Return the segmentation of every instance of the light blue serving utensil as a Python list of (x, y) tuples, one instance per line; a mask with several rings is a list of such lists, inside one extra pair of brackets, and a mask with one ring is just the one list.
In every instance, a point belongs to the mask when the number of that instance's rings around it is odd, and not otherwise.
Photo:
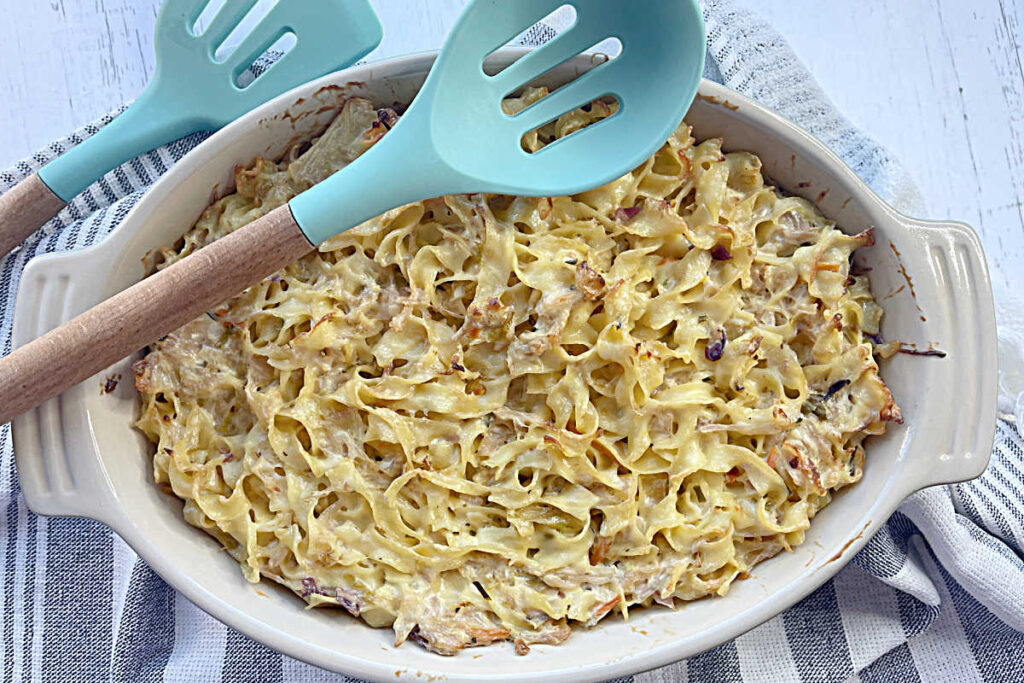
[[(575, 25), (493, 77), (483, 71), (485, 57), (566, 1), (562, 0), (473, 0), (453, 29), (421, 91), (399, 123), (359, 159), (288, 203), (153, 275), (0, 360), (0, 424), (89, 377), (301, 257), (327, 239), (401, 204), (445, 194), (478, 192), (544, 196), (569, 194), (597, 187), (628, 172), (654, 153), (677, 127), (695, 96), (702, 71), (705, 47), (703, 23), (695, 0), (646, 0), (641, 8), (621, 0), (570, 0), (578, 15)], [(502, 111), (503, 97), (609, 36), (622, 43), (621, 55), (591, 70), (514, 116)], [(571, 110), (607, 95), (619, 100), (618, 113), (530, 154), (522, 149), (521, 136)]]
[[(142, 95), (120, 115), (94, 135), (54, 160), (0, 198), (0, 256), (7, 253), (62, 209), (64, 205), (111, 169), (141, 154), (186, 135), (203, 130), (215, 130), (270, 99), (305, 82), (350, 65), (373, 50), (382, 39), (382, 28), (368, 0), (280, 0), (239, 41), (234, 49), (218, 51), (258, 0), (226, 0), (202, 32), (192, 30), (209, 2), (202, 0), (164, 0), (156, 20), (154, 44), (156, 56), (155, 73)], [(258, 77), (248, 83), (239, 80), (259, 56), (289, 33), (294, 37), (294, 45)]]

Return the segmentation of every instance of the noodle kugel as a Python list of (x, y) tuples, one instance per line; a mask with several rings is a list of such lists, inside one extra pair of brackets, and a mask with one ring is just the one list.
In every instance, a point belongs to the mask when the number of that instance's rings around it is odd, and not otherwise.
[[(604, 187), (572, 197), (447, 196), (400, 207), (332, 239), (309, 255), (154, 344), (134, 369), (143, 404), (138, 425), (155, 444), (154, 477), (184, 501), (184, 519), (218, 538), (253, 583), (267, 577), (299, 593), (311, 606), (334, 605), (440, 654), (511, 639), (520, 654), (536, 643), (559, 643), (570, 636), (570, 624), (592, 625), (613, 611), (723, 594), (758, 563), (801, 542), (811, 520), (837, 490), (860, 479), (864, 462), (863, 440), (902, 417), (879, 374), (874, 343), (882, 314), (865, 275), (851, 272), (853, 250), (872, 243), (871, 232), (848, 237), (804, 199), (783, 196), (764, 182), (758, 157), (744, 152), (723, 153), (721, 139), (696, 143), (685, 123), (647, 163)], [(397, 120), (395, 112), (352, 97), (320, 139), (290, 151), (279, 164), (259, 158), (250, 169), (236, 168), (236, 192), (213, 203), (177, 245), (154, 254), (152, 268), (162, 268), (273, 209), (350, 162), (380, 139)], [(613, 113), (615, 106), (598, 100), (523, 138), (531, 151)], [(509, 112), (525, 108), (548, 91), (534, 88), (504, 103)]]

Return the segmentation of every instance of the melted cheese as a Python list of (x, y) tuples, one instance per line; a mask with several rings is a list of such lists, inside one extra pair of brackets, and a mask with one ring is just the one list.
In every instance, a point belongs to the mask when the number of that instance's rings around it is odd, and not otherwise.
[[(813, 515), (842, 487), (861, 478), (864, 438), (900, 415), (880, 376), (867, 335), (877, 333), (881, 314), (864, 276), (850, 275), (850, 257), (871, 235), (846, 236), (807, 202), (766, 187), (758, 158), (746, 152), (723, 153), (720, 139), (696, 143), (684, 124), (648, 162), (607, 186), (573, 197), (448, 196), (395, 209), (348, 232), (154, 345), (135, 370), (143, 408), (138, 425), (155, 444), (154, 477), (185, 502), (185, 520), (219, 538), (252, 582), (266, 576), (292, 589), (313, 605), (336, 605), (442, 654), (510, 638), (523, 653), (531, 643), (563, 641), (574, 623), (588, 625), (630, 606), (722, 595), (758, 562), (800, 543)], [(214, 203), (179, 244), (158, 254), (160, 268), (268, 212), (357, 157), (386, 132), (395, 114), (354, 98), (310, 150), (237, 171), (237, 192)], [(523, 141), (534, 149), (611, 112), (600, 102), (561, 118)], [(515, 111), (545, 94), (532, 90), (506, 106)]]

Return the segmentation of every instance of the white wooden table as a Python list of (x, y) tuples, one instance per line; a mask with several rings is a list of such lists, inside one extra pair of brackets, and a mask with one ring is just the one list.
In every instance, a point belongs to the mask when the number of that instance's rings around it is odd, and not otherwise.
[[(992, 268), (997, 300), (1024, 292), (1024, 10), (1024, 0), (868, 0), (742, 0), (779, 27), (839, 107), (854, 122), (901, 158), (921, 187), (930, 217), (962, 219), (981, 232)], [(72, 129), (137, 96), (153, 68), (151, 36), (157, 0), (50, 0), (44, 1), (0, 0), (0, 13), (7, 18), (7, 33), (0, 43), (0, 101), (5, 112), (0, 130), (0, 167), (5, 167)], [(465, 0), (372, 0), (388, 33), (372, 59), (437, 47)]]

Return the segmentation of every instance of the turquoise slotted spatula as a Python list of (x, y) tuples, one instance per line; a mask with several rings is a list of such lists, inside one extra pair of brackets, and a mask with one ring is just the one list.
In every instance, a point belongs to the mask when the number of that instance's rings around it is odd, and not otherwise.
[[(245, 112), (298, 85), (350, 65), (376, 48), (382, 37), (382, 27), (367, 0), (279, 0), (228, 55), (217, 55), (218, 49), (258, 0), (226, 0), (204, 32), (197, 35), (191, 30), (209, 2), (202, 0), (163, 0), (155, 25), (156, 70), (145, 91), (131, 106), (98, 133), (60, 156), (0, 198), (0, 256), (8, 253), (92, 183), (127, 160), (193, 132), (219, 129)], [(238, 86), (238, 78), (261, 54), (290, 32), (296, 44), (265, 72), (245, 87)]]
[[(443, 194), (481, 192), (542, 196), (572, 193), (596, 187), (628, 172), (652, 154), (676, 128), (694, 98), (704, 65), (704, 28), (696, 0), (646, 0), (642, 11), (621, 0), (569, 0), (577, 12), (576, 25), (494, 77), (484, 74), (483, 61), (489, 53), (567, 1), (563, 0), (472, 0), (457, 23), (419, 94), (398, 124), (359, 159), (287, 204), (140, 282), (0, 360), (0, 424), (81, 381), (185, 323), (314, 249), (314, 245), (399, 205)], [(619, 38), (623, 52), (615, 59), (595, 68), (515, 116), (503, 113), (502, 98), (588, 47), (608, 37)], [(570, 110), (606, 95), (615, 97), (621, 106), (616, 114), (531, 154), (521, 148), (522, 135)]]

